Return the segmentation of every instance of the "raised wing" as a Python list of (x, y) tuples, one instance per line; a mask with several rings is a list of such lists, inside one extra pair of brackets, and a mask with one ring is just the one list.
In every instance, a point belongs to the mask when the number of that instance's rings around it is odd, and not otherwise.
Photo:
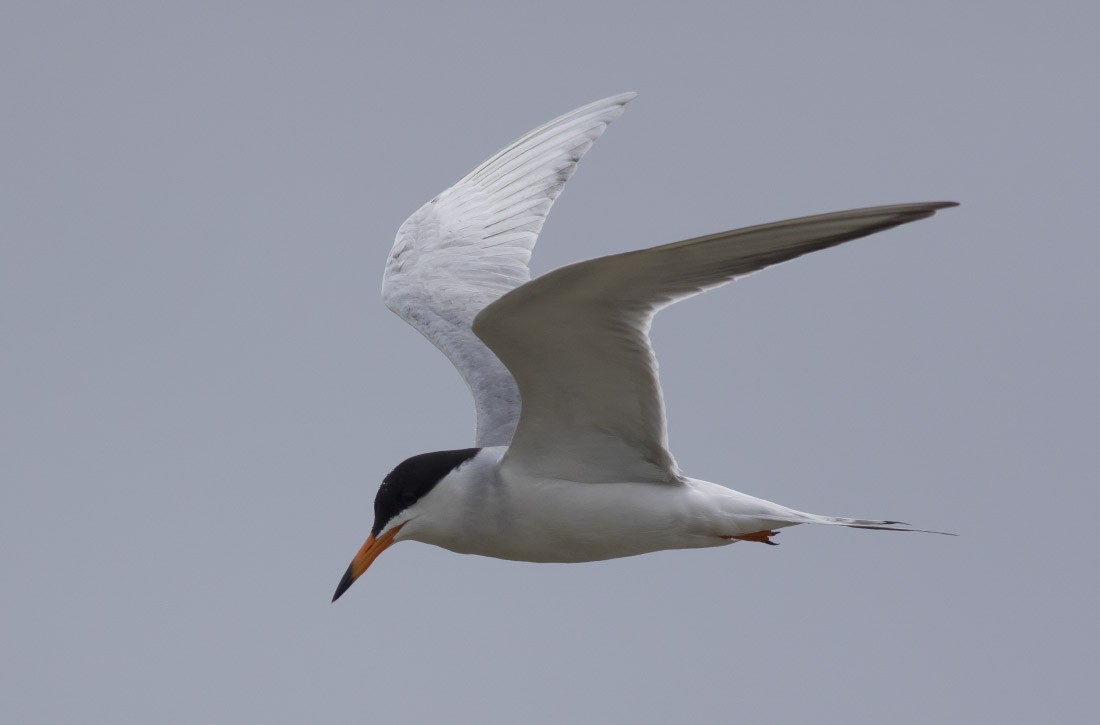
[(520, 398), (514, 380), (502, 364), (469, 329), (474, 318), (488, 304), (531, 278), (527, 262), (550, 208), (583, 155), (636, 94), (624, 93), (583, 106), (536, 128), (477, 167), (474, 171), (416, 211), (400, 228), (386, 266), (381, 296), (388, 307), (417, 329), (452, 361), (473, 393), (477, 416), (476, 441), (477, 446), (508, 445), (519, 417)]
[(519, 475), (587, 482), (628, 481), (673, 482), (679, 474), (667, 447), (664, 407), (648, 333), (654, 313), (672, 302), (795, 257), (931, 216), (938, 209), (956, 205), (952, 202), (932, 202), (878, 207), (807, 217), (706, 236), (638, 251), (604, 257), (563, 267), (525, 284), (492, 303), (475, 318), (473, 330), (504, 363), (517, 381), (523, 404), (519, 424), (502, 465)]

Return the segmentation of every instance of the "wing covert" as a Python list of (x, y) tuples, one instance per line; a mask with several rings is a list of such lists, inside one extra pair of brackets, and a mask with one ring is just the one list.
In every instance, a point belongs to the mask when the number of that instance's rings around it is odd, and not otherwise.
[(473, 393), (477, 417), (476, 440), (477, 446), (506, 445), (510, 441), (519, 417), (519, 393), (510, 373), (470, 329), (474, 317), (491, 302), (530, 279), (528, 264), (532, 250), (550, 208), (583, 155), (636, 94), (624, 93), (583, 106), (534, 129), (474, 169), (470, 174), (413, 213), (400, 228), (386, 265), (382, 293), (385, 304), (419, 331), (451, 360)]
[(720, 233), (642, 250), (598, 258), (560, 268), (513, 290), (481, 311), (472, 328), (513, 374), (523, 401), (522, 415), (501, 467), (526, 476), (589, 482), (620, 481), (674, 482), (679, 474), (667, 445), (664, 407), (648, 332), (654, 313), (668, 304), (777, 263), (927, 217), (954, 202), (932, 202), (868, 208), (802, 218)]

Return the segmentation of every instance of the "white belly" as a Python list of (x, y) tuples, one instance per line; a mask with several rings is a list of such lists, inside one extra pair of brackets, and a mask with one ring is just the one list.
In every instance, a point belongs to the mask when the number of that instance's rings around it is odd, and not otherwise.
[(791, 510), (711, 483), (688, 479), (681, 483), (580, 483), (556, 480), (501, 481), (495, 474), (495, 461), (483, 461), (491, 465), (471, 469), (469, 478), (432, 493), (433, 508), (441, 512), (437, 520), (415, 522), (410, 538), (462, 553), (533, 562), (583, 562), (631, 556), (660, 550), (719, 546), (731, 543), (730, 537), (790, 524), (766, 520), (767, 513)]

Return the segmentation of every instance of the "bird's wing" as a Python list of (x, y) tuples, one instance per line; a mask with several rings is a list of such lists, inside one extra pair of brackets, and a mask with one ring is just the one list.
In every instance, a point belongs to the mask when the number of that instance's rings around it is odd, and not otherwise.
[(522, 400), (522, 412), (516, 433), (502, 463), (505, 469), (531, 477), (591, 482), (614, 481), (674, 482), (679, 474), (667, 447), (664, 407), (648, 333), (654, 313), (668, 304), (768, 266), (929, 216), (954, 202), (932, 202), (886, 206), (813, 216), (720, 233), (647, 249), (595, 259), (557, 269), (504, 295), (477, 316), (472, 329), (502, 361), (517, 381)]
[(477, 167), (474, 171), (416, 211), (400, 228), (386, 265), (382, 295), (387, 306), (418, 330), (450, 359), (470, 387), (476, 406), (476, 442), (477, 446), (506, 445), (510, 441), (519, 416), (520, 398), (513, 378), (500, 362), (470, 330), (473, 319), (486, 305), (530, 279), (528, 262), (538, 234), (551, 207), (582, 156), (636, 94), (624, 93), (583, 106), (536, 128)]

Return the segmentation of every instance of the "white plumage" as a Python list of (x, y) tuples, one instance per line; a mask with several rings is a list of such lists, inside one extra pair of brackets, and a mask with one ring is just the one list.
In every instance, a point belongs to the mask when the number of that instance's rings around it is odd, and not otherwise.
[(583, 155), (636, 94), (626, 93), (596, 102), (570, 112), (526, 134), (416, 211), (400, 228), (386, 267), (382, 295), (387, 306), (416, 328), (445, 353), (465, 379), (474, 395), (477, 418), (476, 446), (507, 445), (517, 423), (520, 398), (510, 374), (470, 329), (475, 316), (493, 300), (530, 280), (529, 258), (549, 210)]
[(742, 540), (769, 542), (776, 529), (804, 522), (909, 531), (897, 522), (829, 517), (806, 513), (682, 475), (667, 447), (664, 408), (648, 333), (654, 314), (666, 305), (766, 267), (929, 216), (954, 202), (902, 204), (813, 216), (727, 232), (572, 264), (529, 282), (528, 260), (546, 215), (579, 160), (634, 95), (626, 93), (583, 106), (528, 133), (415, 212), (401, 227), (386, 266), (382, 293), (386, 303), (448, 356), (471, 388), (477, 413), (476, 448), (427, 454), (403, 462), (386, 478), (375, 501), (375, 527), (336, 591), (338, 597), (389, 544), (408, 538), (462, 552), (517, 560), (575, 562), (627, 556), (665, 549), (716, 546)]

